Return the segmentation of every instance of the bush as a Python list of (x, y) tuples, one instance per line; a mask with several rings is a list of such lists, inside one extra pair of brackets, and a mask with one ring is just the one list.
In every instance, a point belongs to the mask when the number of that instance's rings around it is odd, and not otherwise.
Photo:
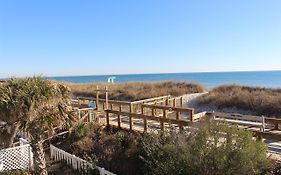
[(197, 131), (190, 131), (185, 134), (178, 134), (170, 133), (159, 136), (149, 136), (143, 140), (144, 155), (143, 160), (145, 161), (147, 168), (147, 174), (155, 175), (176, 174), (180, 175), (191, 174), (203, 175), (238, 174), (258, 174), (267, 166), (266, 151), (266, 145), (261, 141), (257, 140), (253, 140), (252, 134), (249, 132), (234, 126), (231, 126), (213, 121), (202, 124)]
[(86, 137), (89, 132), (88, 129), (88, 127), (81, 123), (82, 124), (78, 124), (74, 130), (74, 137), (80, 139)]
[(180, 133), (172, 129), (165, 132), (160, 132), (141, 134), (124, 130), (119, 130), (113, 127), (104, 128), (98, 125), (92, 124), (88, 124), (84, 126), (88, 131), (86, 137), (73, 139), (73, 136), (65, 142), (62, 143), (63, 149), (84, 159), (93, 161), (99, 166), (103, 167), (117, 174), (130, 175), (130, 174), (139, 175), (147, 174), (151, 175), (180, 174), (178, 175), (193, 174), (199, 175), (242, 174), (260, 174), (262, 170), (267, 168), (266, 150), (266, 146), (262, 141), (253, 139), (251, 132), (240, 129), (235, 126), (231, 126), (211, 120), (198, 124), (197, 129), (191, 129)]

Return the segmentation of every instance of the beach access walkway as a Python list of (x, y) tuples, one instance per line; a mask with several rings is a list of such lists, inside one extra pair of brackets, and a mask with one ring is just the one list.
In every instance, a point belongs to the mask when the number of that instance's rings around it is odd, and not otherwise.
[[(163, 131), (168, 128), (173, 128), (177, 130), (182, 130), (187, 127), (196, 127), (197, 124), (204, 119), (208, 118), (212, 118), (215, 120), (224, 121), (230, 124), (243, 128), (252, 132), (255, 137), (263, 138), (269, 149), (272, 153), (281, 155), (281, 128), (280, 130), (281, 119), (273, 118), (269, 117), (235, 114), (228, 113), (208, 112), (195, 113), (193, 108), (184, 107), (184, 97), (163, 96), (149, 99), (132, 102), (110, 100), (90, 98), (79, 98), (74, 101), (75, 106), (79, 108), (79, 118), (81, 121), (88, 122), (94, 120), (101, 124), (109, 126), (115, 126), (119, 128), (137, 131), (140, 132), (151, 132), (157, 130), (161, 130)], [(94, 104), (95, 108), (87, 108), (87, 104)]]

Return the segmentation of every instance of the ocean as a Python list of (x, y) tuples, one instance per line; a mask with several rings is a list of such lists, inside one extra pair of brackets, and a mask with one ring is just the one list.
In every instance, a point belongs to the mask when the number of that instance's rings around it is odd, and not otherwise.
[(150, 81), (154, 82), (159, 81), (185, 81), (189, 82), (198, 83), (206, 87), (211, 88), (221, 85), (226, 84), (237, 84), (249, 86), (255, 86), (277, 88), (281, 88), (281, 71), (256, 71), (254, 72), (215, 72), (193, 73), (173, 73), (151, 74), (140, 74), (118, 75), (110, 75), (88, 76), (76, 76), (54, 77), (49, 77), (49, 79), (71, 82), (79, 83), (100, 82), (107, 82), (109, 77), (113, 76), (116, 77), (114, 81), (117, 82), (127, 82), (146, 81)]

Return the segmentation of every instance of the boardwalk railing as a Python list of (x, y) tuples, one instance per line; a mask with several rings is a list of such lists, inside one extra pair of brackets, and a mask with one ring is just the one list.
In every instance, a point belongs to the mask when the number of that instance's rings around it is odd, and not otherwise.
[(263, 129), (262, 130), (268, 129), (275, 130), (279, 130), (280, 127), (279, 126), (281, 123), (281, 119), (277, 118), (266, 117), (262, 116), (256, 116), (248, 115), (236, 114), (222, 113), (215, 112), (211, 113), (206, 113), (209, 115), (214, 115), (212, 116), (218, 119), (225, 119), (231, 123), (233, 121), (234, 124), (235, 122), (238, 124), (243, 125), (243, 122), (248, 122), (249, 126), (253, 125), (254, 126), (259, 126)]
[(121, 106), (119, 105), (126, 106), (130, 106), (131, 110), (136, 112), (141, 110), (141, 106), (142, 104), (159, 105), (175, 107), (182, 107), (183, 103), (183, 101), (182, 97), (171, 97), (169, 94), (168, 96), (164, 96), (153, 98), (142, 100), (131, 102), (123, 101), (111, 100), (107, 100), (108, 104), (106, 103), (106, 99), (102, 99), (98, 98), (99, 99), (94, 98), (80, 97), (75, 101), (76, 100), (73, 100), (77, 106), (84, 107), (86, 105), (91, 103), (95, 105), (98, 110), (102, 110), (111, 109), (111, 110), (116, 106)]
[[(134, 119), (142, 120), (137, 122), (139, 127), (141, 124), (143, 127), (143, 131), (147, 133), (148, 125), (148, 121), (151, 121), (154, 126), (158, 123), (161, 130), (164, 130), (164, 127), (165, 123), (178, 126), (180, 130), (182, 130), (184, 126), (188, 126), (191, 120), (193, 122), (193, 118), (194, 110), (190, 108), (183, 108), (166, 106), (142, 104), (141, 107), (141, 112), (139, 113), (135, 113), (130, 110), (128, 113), (126, 110), (124, 112), (122, 107), (118, 107), (120, 108), (116, 110), (109, 109), (105, 110), (106, 114), (106, 123), (107, 125), (111, 125), (113, 123), (110, 123), (112, 117), (117, 116), (117, 125), (120, 129), (124, 124), (129, 125), (129, 129), (132, 130), (135, 124)], [(186, 113), (185, 118), (180, 117), (185, 113)], [(128, 118), (128, 120), (121, 120), (125, 118)]]
[(260, 135), (268, 137), (271, 136), (275, 139), (281, 139), (281, 133), (276, 133), (280, 128), (281, 123), (281, 119), (267, 117), (246, 115), (236, 114), (232, 114), (211, 112), (203, 112), (195, 114), (193, 109), (187, 108), (182, 108), (183, 99), (179, 97), (172, 98), (171, 96), (165, 96), (132, 102), (109, 100), (106, 105), (106, 100), (102, 99), (97, 100), (93, 99), (81, 98), (79, 102), (88, 103), (100, 103), (100, 107), (101, 111), (105, 112), (106, 116), (106, 125), (116, 125), (121, 128), (128, 128), (132, 130), (134, 126), (141, 126), (145, 132), (146, 132), (150, 124), (162, 130), (164, 130), (165, 124), (169, 124), (176, 125), (181, 129), (186, 126), (191, 122), (196, 122), (203, 118), (207, 116), (213, 116), (217, 120), (223, 120), (231, 124), (236, 124), (240, 126), (246, 127), (245, 129), (253, 131), (256, 135)]
[(81, 172), (87, 172), (91, 169), (96, 169), (99, 171), (100, 175), (115, 175), (115, 174), (108, 171), (103, 168), (96, 166), (95, 166), (91, 163), (87, 162), (87, 161), (80, 158), (54, 146), (55, 145), (50, 145), (50, 148), (51, 158), (56, 161), (63, 161), (69, 165), (72, 166), (73, 169), (78, 171)]
[(218, 113), (213, 113), (213, 116), (215, 120), (223, 120), (229, 123), (245, 126), (254, 127), (260, 128), (261, 131), (265, 131), (265, 120), (263, 116), (262, 117), (254, 116), (248, 116), (244, 115), (244, 116), (232, 114)]
[(78, 120), (81, 122), (87, 123), (94, 120), (95, 116), (94, 115), (94, 109), (96, 108), (83, 108), (81, 109), (77, 109), (78, 113)]

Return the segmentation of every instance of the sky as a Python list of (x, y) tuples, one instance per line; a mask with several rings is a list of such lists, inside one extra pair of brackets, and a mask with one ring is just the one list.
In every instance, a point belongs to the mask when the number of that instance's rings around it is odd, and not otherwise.
[(163, 73), (178, 72), (248, 71), (259, 70), (281, 70), (281, 0), (158, 0), (43, 0), (0, 0), (0, 77), (40, 75), (50, 76), (89, 75), (116, 74)]

